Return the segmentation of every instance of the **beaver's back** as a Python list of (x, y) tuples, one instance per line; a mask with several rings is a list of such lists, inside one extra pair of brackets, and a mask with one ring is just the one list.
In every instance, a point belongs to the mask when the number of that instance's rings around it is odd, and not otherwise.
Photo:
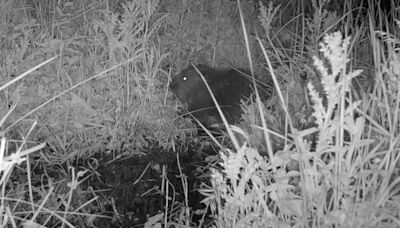
[[(250, 80), (240, 73), (235, 70), (217, 70), (206, 66), (200, 65), (198, 68), (205, 78), (224, 113), (229, 123), (233, 123), (239, 119), (242, 112), (240, 105), (240, 99), (249, 97), (251, 93)], [(210, 95), (203, 81), (196, 71), (193, 67), (184, 70), (172, 80), (171, 85), (172, 90), (182, 102), (186, 103), (189, 111), (201, 122), (206, 125), (210, 125), (220, 121), (220, 116)]]

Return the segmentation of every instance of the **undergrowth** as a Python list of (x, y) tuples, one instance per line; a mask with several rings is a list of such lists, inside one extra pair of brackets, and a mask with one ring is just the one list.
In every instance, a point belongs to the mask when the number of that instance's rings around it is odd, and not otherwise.
[[(125, 215), (114, 198), (106, 196), (107, 189), (97, 189), (88, 183), (105, 179), (98, 171), (101, 162), (112, 173), (111, 164), (134, 157), (149, 163), (130, 182), (129, 191), (147, 188), (136, 197), (147, 198), (152, 190), (163, 197), (163, 209), (151, 214), (145, 214), (145, 227), (191, 227), (196, 226), (235, 227), (400, 227), (399, 127), (400, 79), (400, 57), (398, 53), (400, 23), (383, 15), (399, 15), (394, 7), (387, 12), (374, 1), (368, 1), (369, 7), (356, 0), (348, 1), (335, 11), (335, 1), (290, 1), (281, 5), (227, 1), (199, 2), (184, 0), (178, 1), (122, 1), (118, 3), (104, 0), (96, 2), (84, 1), (61, 2), (41, 1), (3, 1), (0, 5), (0, 81), (0, 189), (0, 227), (100, 227), (109, 223), (121, 225)], [(205, 143), (197, 134), (196, 122), (178, 114), (180, 106), (172, 97), (168, 87), (172, 74), (190, 62), (203, 62), (213, 65), (247, 66), (256, 81), (272, 81), (274, 92), (266, 101), (257, 91), (251, 100), (243, 105), (243, 120), (239, 126), (227, 126), (221, 141), (204, 128), (209, 137)], [(195, 144), (200, 152), (214, 145), (220, 156), (208, 157), (206, 167), (197, 167), (206, 179), (200, 188), (205, 209), (196, 211), (190, 207), (189, 177), (184, 173), (183, 154), (178, 149), (189, 151), (190, 143)], [(156, 160), (164, 156), (174, 160), (179, 172), (171, 175), (165, 162)], [(135, 217), (140, 209), (126, 212), (126, 217)], [(150, 171), (161, 181), (153, 186)], [(136, 200), (123, 195), (119, 202), (132, 200), (132, 206)], [(178, 180), (179, 188), (171, 180), (172, 175)], [(195, 224), (192, 220), (196, 214), (201, 219)], [(247, 19), (258, 23), (250, 27)], [(112, 157), (105, 163), (101, 158)]]
[[(284, 107), (288, 128), (284, 148), (267, 157), (261, 157), (250, 135), (243, 131), (236, 131), (246, 139), (239, 149), (234, 150), (223, 148), (220, 153), (221, 158), (220, 167), (212, 169), (211, 180), (213, 185), (203, 188), (203, 194), (207, 197), (204, 201), (212, 210), (217, 227), (396, 227), (400, 225), (399, 214), (399, 187), (400, 180), (398, 168), (399, 152), (398, 136), (399, 132), (399, 92), (398, 55), (392, 48), (396, 46), (392, 34), (385, 33), (385, 37), (392, 37), (385, 40), (390, 54), (382, 57), (375, 31), (371, 27), (372, 45), (375, 49), (375, 62), (377, 66), (374, 93), (364, 94), (361, 100), (353, 100), (352, 81), (361, 74), (362, 70), (351, 70), (349, 57), (352, 43), (349, 37), (343, 38), (339, 31), (325, 36), (320, 46), (321, 57), (313, 56), (314, 64), (320, 79), (319, 89), (310, 81), (307, 86), (312, 105), (315, 126), (299, 130), (294, 127), (292, 116)], [(272, 131), (264, 127), (256, 127), (266, 140)], [(286, 91), (277, 86), (278, 96), (284, 106), (291, 104), (290, 100), (284, 100), (280, 92)], [(264, 50), (267, 63), (270, 56)], [(275, 77), (273, 70), (270, 64), (271, 75)]]

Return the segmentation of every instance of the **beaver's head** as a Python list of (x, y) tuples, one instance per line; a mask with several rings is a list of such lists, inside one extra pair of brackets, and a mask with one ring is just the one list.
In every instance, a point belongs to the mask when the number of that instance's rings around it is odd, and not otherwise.
[[(198, 72), (191, 66), (184, 70), (174, 77), (173, 78), (170, 87), (172, 91), (182, 102), (187, 103), (190, 111), (194, 107), (191, 101), (199, 100), (198, 93), (200, 91), (207, 91), (204, 82)], [(196, 66), (206, 79), (208, 82), (207, 78), (212, 70), (211, 68), (203, 65)], [(201, 95), (207, 95), (207, 93)]]

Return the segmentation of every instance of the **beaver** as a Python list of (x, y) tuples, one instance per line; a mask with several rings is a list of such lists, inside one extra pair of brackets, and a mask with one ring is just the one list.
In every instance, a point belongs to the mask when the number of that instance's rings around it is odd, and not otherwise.
[[(225, 70), (219, 70), (203, 65), (196, 66), (203, 75), (212, 91), (227, 120), (231, 124), (236, 123), (240, 118), (242, 111), (240, 106), (241, 100), (249, 97), (252, 91), (251, 86), (251, 81), (243, 74), (233, 69)], [(209, 92), (202, 79), (195, 69), (191, 66), (174, 77), (170, 85), (172, 91), (182, 102), (187, 104), (187, 108), (200, 122), (206, 126), (221, 123), (222, 121)]]

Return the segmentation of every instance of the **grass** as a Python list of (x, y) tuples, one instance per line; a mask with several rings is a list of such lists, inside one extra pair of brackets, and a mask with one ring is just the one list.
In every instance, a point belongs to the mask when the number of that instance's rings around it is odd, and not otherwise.
[[(217, 227), (400, 227), (399, 131), (400, 83), (399, 56), (397, 51), (400, 24), (382, 15), (399, 16), (395, 6), (388, 12), (374, 1), (368, 1), (369, 7), (356, 0), (348, 1), (335, 12), (335, 2), (288, 1), (280, 6), (227, 1), (201, 2), (187, 1), (136, 1), (120, 3), (105, 1), (75, 1), (56, 4), (48, 1), (9, 1), (0, 4), (1, 61), (0, 110), (0, 202), (0, 227), (90, 227), (111, 224), (125, 226), (145, 213), (144, 226)], [(191, 62), (248, 69), (255, 82), (272, 82), (275, 91), (267, 101), (255, 90), (254, 99), (244, 105), (243, 121), (237, 126), (230, 126), (224, 121), (226, 131), (222, 138), (216, 138), (206, 129), (207, 141), (201, 139), (193, 121), (177, 114), (180, 106), (172, 97), (168, 87), (171, 77)], [(204, 197), (202, 202), (207, 210), (191, 209), (191, 191), (200, 179), (193, 182), (185, 165), (199, 159), (197, 155), (213, 145), (220, 155), (205, 160), (199, 170), (206, 178), (197, 188)], [(125, 175), (130, 191), (137, 194), (120, 199), (108, 195), (109, 188), (99, 189), (96, 183), (107, 181), (107, 174), (130, 169), (134, 175)], [(152, 194), (161, 197), (162, 210), (142, 212), (138, 199), (152, 199)], [(124, 182), (117, 176), (110, 176), (116, 180), (108, 185)], [(133, 208), (122, 208), (123, 201), (128, 201)], [(193, 157), (185, 158), (192, 149), (196, 151)], [(176, 166), (177, 172), (171, 171), (171, 159)], [(193, 223), (195, 215), (200, 217), (198, 224)], [(134, 163), (119, 163), (134, 158)], [(98, 171), (104, 166), (106, 171)]]

